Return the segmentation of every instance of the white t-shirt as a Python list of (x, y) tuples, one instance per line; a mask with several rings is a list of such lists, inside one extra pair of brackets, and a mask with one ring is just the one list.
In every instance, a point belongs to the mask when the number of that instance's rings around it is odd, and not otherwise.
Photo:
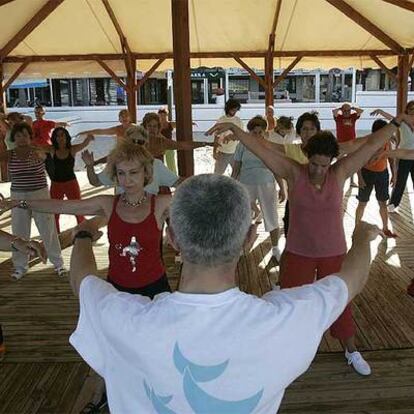
[[(171, 187), (176, 183), (179, 178), (176, 174), (167, 168), (162, 161), (158, 159), (154, 159), (153, 164), (153, 178), (152, 182), (147, 185), (144, 189), (147, 193), (158, 195), (160, 186), (164, 186)], [(98, 179), (101, 185), (107, 186), (111, 186), (115, 185), (114, 181), (110, 178), (109, 173), (105, 168), (103, 171), (97, 174)], [(116, 193), (119, 194), (124, 192), (123, 187), (117, 187)]]
[(268, 132), (268, 134), (267, 139), (272, 142), (275, 143), (283, 145), (286, 144), (290, 144), (294, 143), (298, 141), (298, 138), (294, 129), (291, 129), (289, 133), (284, 136), (284, 137), (279, 134), (273, 130)]
[(400, 130), (400, 142), (399, 147), (400, 149), (404, 149), (413, 150), (414, 148), (414, 133), (410, 128), (404, 121), (401, 125)]
[[(222, 139), (227, 135), (231, 134), (232, 133), (229, 131), (219, 135), (219, 142), (221, 145), (218, 149), (218, 151), (227, 154), (234, 154), (236, 148), (239, 141), (231, 141), (227, 143), (222, 143)], [(240, 118), (236, 116), (230, 117), (226, 115), (222, 115), (217, 121), (217, 123), (223, 123), (228, 122), (233, 124), (244, 130), (244, 126), (243, 122)]]
[(161, 293), (151, 301), (146, 297), (119, 292), (110, 284), (94, 276), (87, 276), (80, 285), (80, 316), (76, 330), (70, 337), (70, 342), (90, 366), (105, 379), (110, 411), (115, 414), (156, 413), (184, 414), (197, 413), (213, 414), (228, 413), (274, 414), (279, 407), (286, 387), (307, 370), (315, 355), (324, 332), (342, 313), (348, 301), (348, 291), (345, 282), (336, 276), (329, 276), (308, 286), (269, 292), (261, 298), (246, 294), (235, 288), (216, 294)]

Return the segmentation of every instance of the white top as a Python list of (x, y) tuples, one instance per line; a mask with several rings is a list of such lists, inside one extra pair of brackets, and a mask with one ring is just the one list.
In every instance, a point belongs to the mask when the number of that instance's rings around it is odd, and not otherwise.
[(94, 276), (87, 276), (80, 285), (80, 315), (77, 327), (69, 340), (85, 361), (105, 380), (110, 410), (113, 414), (157, 413), (183, 414), (198, 413), (212, 414), (233, 413), (274, 414), (279, 407), (286, 387), (307, 370), (315, 355), (324, 332), (342, 313), (348, 301), (348, 291), (345, 282), (336, 276), (329, 276), (311, 285), (269, 292), (261, 298), (241, 292), (237, 287), (218, 294), (187, 294), (178, 292), (158, 294), (152, 302), (146, 297), (119, 292), (110, 284)]
[(285, 144), (290, 144), (294, 143), (298, 141), (298, 138), (294, 129), (292, 129), (284, 137), (279, 134), (273, 130), (269, 131), (268, 134), (267, 139), (272, 142), (275, 143), (284, 145)]
[[(223, 143), (222, 141), (225, 136), (232, 134), (230, 133), (232, 132), (228, 131), (218, 135), (219, 139), (219, 143), (222, 145), (218, 149), (218, 151), (227, 154), (234, 154), (236, 148), (239, 141), (231, 141), (227, 143)], [(233, 124), (244, 130), (244, 126), (243, 122), (240, 118), (236, 116), (230, 117), (226, 115), (222, 115), (217, 121), (217, 123), (223, 123), (228, 122)]]
[[(171, 187), (176, 183), (179, 178), (176, 174), (167, 168), (162, 161), (158, 159), (154, 159), (153, 164), (153, 177), (152, 182), (145, 186), (144, 190), (148, 193), (158, 195), (160, 186), (164, 186)], [(116, 183), (111, 179), (109, 175), (109, 171), (105, 168), (103, 171), (97, 174), (98, 179), (101, 185), (108, 186), (112, 186)], [(124, 191), (122, 187), (117, 186), (116, 191), (117, 194), (123, 193)]]
[(410, 128), (405, 122), (402, 122), (400, 128), (400, 142), (399, 147), (400, 149), (404, 149), (413, 150), (414, 148), (414, 133)]

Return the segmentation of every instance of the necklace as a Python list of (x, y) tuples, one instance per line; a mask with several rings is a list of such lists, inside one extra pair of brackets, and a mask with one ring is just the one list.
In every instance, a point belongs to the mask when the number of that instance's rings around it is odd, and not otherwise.
[(140, 205), (144, 202), (145, 202), (147, 198), (146, 194), (143, 195), (140, 199), (135, 202), (132, 202), (128, 200), (125, 193), (124, 192), (121, 196), (121, 199), (124, 204), (131, 207), (136, 207)]

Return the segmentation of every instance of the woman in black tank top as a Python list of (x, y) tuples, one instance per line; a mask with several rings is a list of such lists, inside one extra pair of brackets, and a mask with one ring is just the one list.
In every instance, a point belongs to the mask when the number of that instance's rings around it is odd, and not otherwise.
[[(54, 199), (64, 199), (64, 197), (71, 200), (81, 198), (80, 189), (74, 170), (75, 158), (76, 153), (83, 149), (94, 139), (93, 135), (88, 135), (82, 144), (71, 145), (71, 137), (67, 129), (60, 127), (54, 129), (52, 136), (52, 147), (50, 153), (51, 160), (49, 173), (51, 180), (50, 196)], [(57, 213), (55, 217), (57, 231), (60, 233), (59, 216)], [(76, 216), (78, 224), (84, 220), (84, 216)]]

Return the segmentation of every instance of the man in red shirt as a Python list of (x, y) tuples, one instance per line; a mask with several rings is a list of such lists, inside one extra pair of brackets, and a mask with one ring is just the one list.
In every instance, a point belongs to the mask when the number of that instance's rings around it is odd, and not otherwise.
[(57, 122), (49, 120), (44, 120), (45, 111), (42, 106), (36, 106), (34, 111), (36, 119), (33, 123), (32, 127), (33, 129), (33, 139), (32, 143), (36, 146), (47, 146), (52, 145), (51, 140), (51, 133), (54, 128), (59, 127), (67, 127), (69, 123), (63, 122)]
[[(341, 143), (357, 139), (356, 138), (356, 133), (355, 126), (356, 122), (360, 117), (364, 110), (356, 107), (352, 107), (350, 104), (346, 103), (339, 108), (337, 108), (332, 111), (333, 115), (336, 125), (336, 135), (338, 143)], [(353, 176), (351, 178), (351, 186), (357, 186), (354, 181)]]

